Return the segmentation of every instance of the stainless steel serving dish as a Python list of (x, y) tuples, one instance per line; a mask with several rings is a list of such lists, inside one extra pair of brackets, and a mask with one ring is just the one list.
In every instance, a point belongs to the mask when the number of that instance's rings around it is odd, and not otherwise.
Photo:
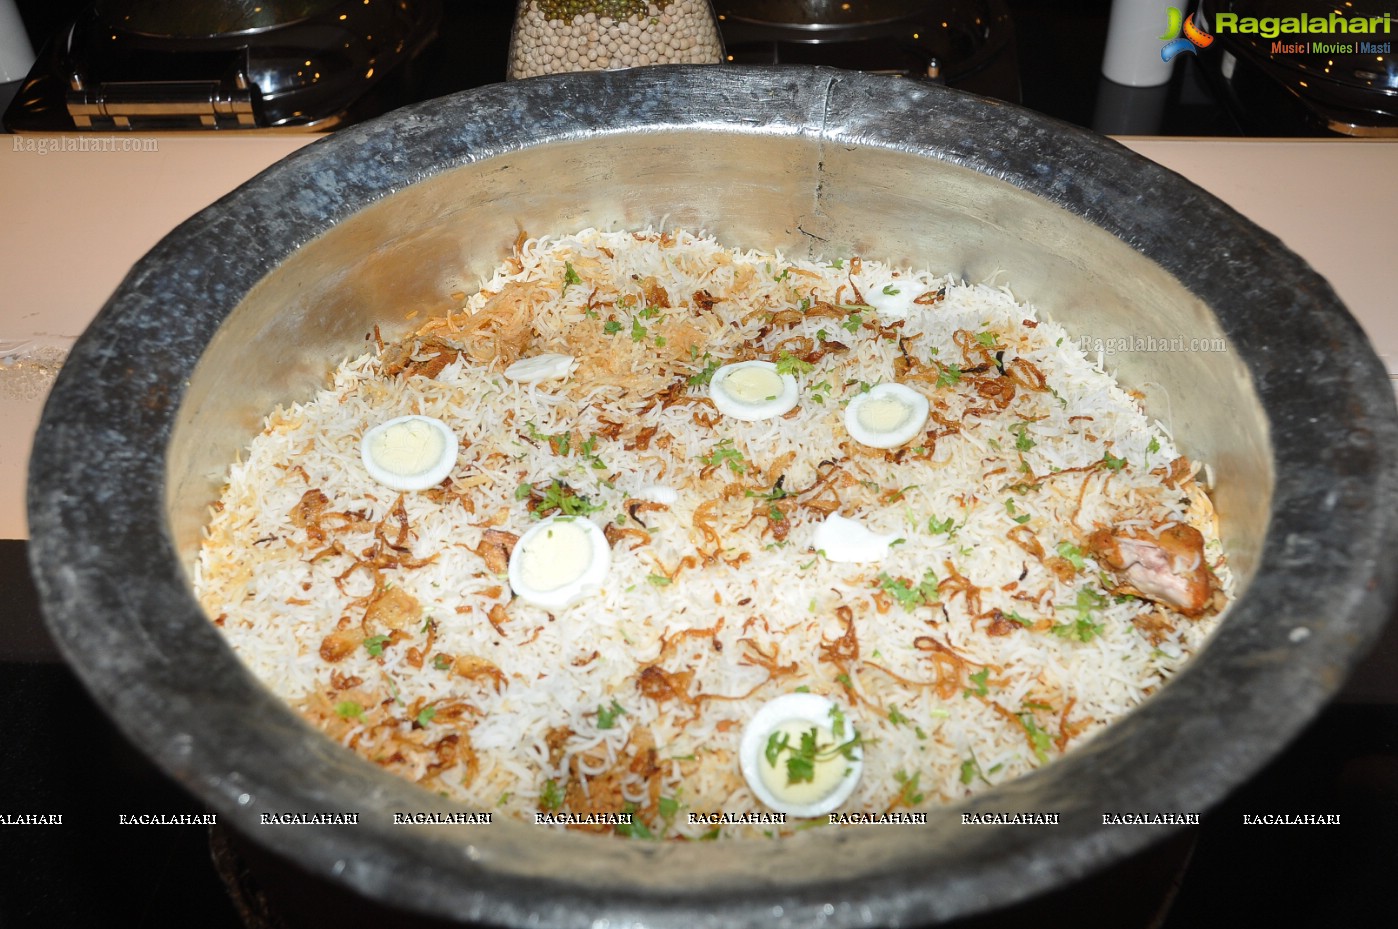
[[(1277, 241), (1186, 181), (1104, 139), (1007, 105), (912, 82), (820, 69), (660, 68), (527, 80), (422, 104), (340, 133), (297, 153), (181, 226), (136, 266), (64, 365), (35, 441), (29, 501), (33, 566), (51, 630), (75, 670), (132, 739), (240, 833), (350, 893), (424, 917), (515, 925), (772, 926), (920, 925), (1009, 903), (1079, 877), (1161, 838), (1160, 828), (1101, 826), (1102, 812), (1203, 812), (1264, 763), (1317, 713), (1376, 635), (1394, 600), (1395, 578), (1387, 566), (1398, 534), (1398, 419), (1387, 377), (1361, 332), (1323, 280)], [(933, 810), (927, 827), (817, 829), (780, 843), (650, 843), (565, 834), (507, 821), (481, 828), (393, 826), (390, 812), (449, 809), (441, 799), (383, 773), (315, 733), (248, 675), (191, 597), (188, 572), (205, 515), (226, 467), (274, 403), (304, 396), (374, 328), (403, 333), (409, 311), (439, 311), (505, 255), (517, 233), (661, 223), (711, 230), (727, 243), (820, 255), (858, 254), (948, 269), (972, 281), (996, 276), (1078, 335), (1180, 337), (1224, 350), (1131, 352), (1110, 356), (1125, 384), (1142, 390), (1189, 454), (1212, 463), (1224, 536), (1243, 595), (1204, 652), (1181, 676), (1121, 723), (1048, 768), (949, 810)], [(1056, 811), (1058, 827), (963, 827), (962, 811)], [(262, 812), (361, 811), (357, 827), (261, 827)]]

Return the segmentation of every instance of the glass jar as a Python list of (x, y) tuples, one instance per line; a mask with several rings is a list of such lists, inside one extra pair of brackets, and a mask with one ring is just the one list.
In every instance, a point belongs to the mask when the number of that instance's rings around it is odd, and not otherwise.
[(679, 63), (711, 64), (723, 61), (723, 48), (715, 16), (708, 0), (520, 0), (512, 32), (507, 77), (513, 79), (561, 72), (614, 69), (654, 64)]

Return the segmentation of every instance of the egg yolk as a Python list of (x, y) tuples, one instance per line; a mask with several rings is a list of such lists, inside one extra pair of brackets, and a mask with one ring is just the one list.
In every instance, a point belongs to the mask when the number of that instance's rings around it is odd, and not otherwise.
[(775, 399), (783, 392), (783, 382), (779, 374), (771, 369), (753, 366), (739, 369), (730, 373), (722, 383), (723, 390), (734, 398), (746, 404), (757, 404)]
[(879, 396), (870, 398), (860, 405), (857, 414), (858, 423), (872, 433), (885, 433), (893, 431), (907, 420), (911, 412), (910, 408), (898, 398), (891, 396)]
[(550, 528), (531, 540), (529, 546), (520, 553), (521, 581), (531, 589), (541, 592), (551, 592), (575, 582), (586, 572), (592, 561), (592, 540), (584, 529), (571, 521), (558, 520)]
[(428, 470), (441, 459), (445, 448), (445, 439), (441, 432), (430, 423), (419, 420), (408, 420), (390, 426), (373, 437), (370, 444), (370, 453), (375, 463), (386, 471), (399, 476), (411, 476)]
[(816, 803), (832, 793), (846, 775), (850, 763), (843, 755), (833, 750), (837, 743), (830, 729), (815, 724), (808, 720), (795, 719), (782, 723), (772, 731), (778, 739), (785, 733), (792, 751), (800, 747), (802, 734), (815, 730), (817, 751), (812, 780), (791, 782), (787, 765), (788, 751), (781, 751), (776, 756), (776, 766), (770, 764), (764, 751), (759, 762), (759, 775), (763, 784), (778, 801), (786, 804), (803, 805)]

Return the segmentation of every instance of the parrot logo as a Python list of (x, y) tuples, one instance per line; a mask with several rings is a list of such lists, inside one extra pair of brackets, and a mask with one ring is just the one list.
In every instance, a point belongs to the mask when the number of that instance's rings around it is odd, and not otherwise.
[(1184, 18), (1179, 8), (1169, 7), (1167, 11), (1167, 31), (1159, 38), (1167, 43), (1161, 49), (1162, 61), (1170, 62), (1179, 54), (1186, 51), (1193, 53), (1195, 48), (1206, 48), (1213, 42), (1214, 37), (1194, 25), (1193, 15)]

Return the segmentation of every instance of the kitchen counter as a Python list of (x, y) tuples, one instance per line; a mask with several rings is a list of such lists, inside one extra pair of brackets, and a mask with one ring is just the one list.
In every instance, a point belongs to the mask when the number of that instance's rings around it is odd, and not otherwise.
[[(10, 136), (0, 142), (0, 200), (8, 220), (0, 234), (0, 277), (7, 293), (0, 307), (0, 539), (25, 539), (24, 489), (28, 454), (50, 374), (64, 351), (92, 319), (133, 263), (179, 222), (310, 140), (300, 136), (254, 136), (214, 139), (196, 135), (135, 135), (115, 137), (67, 135), (50, 137)], [(1203, 140), (1125, 138), (1126, 145), (1204, 187), (1277, 236), (1328, 279), (1371, 337), (1393, 376), (1398, 376), (1398, 269), (1393, 260), (1392, 220), (1398, 213), (1398, 142), (1338, 140)]]

